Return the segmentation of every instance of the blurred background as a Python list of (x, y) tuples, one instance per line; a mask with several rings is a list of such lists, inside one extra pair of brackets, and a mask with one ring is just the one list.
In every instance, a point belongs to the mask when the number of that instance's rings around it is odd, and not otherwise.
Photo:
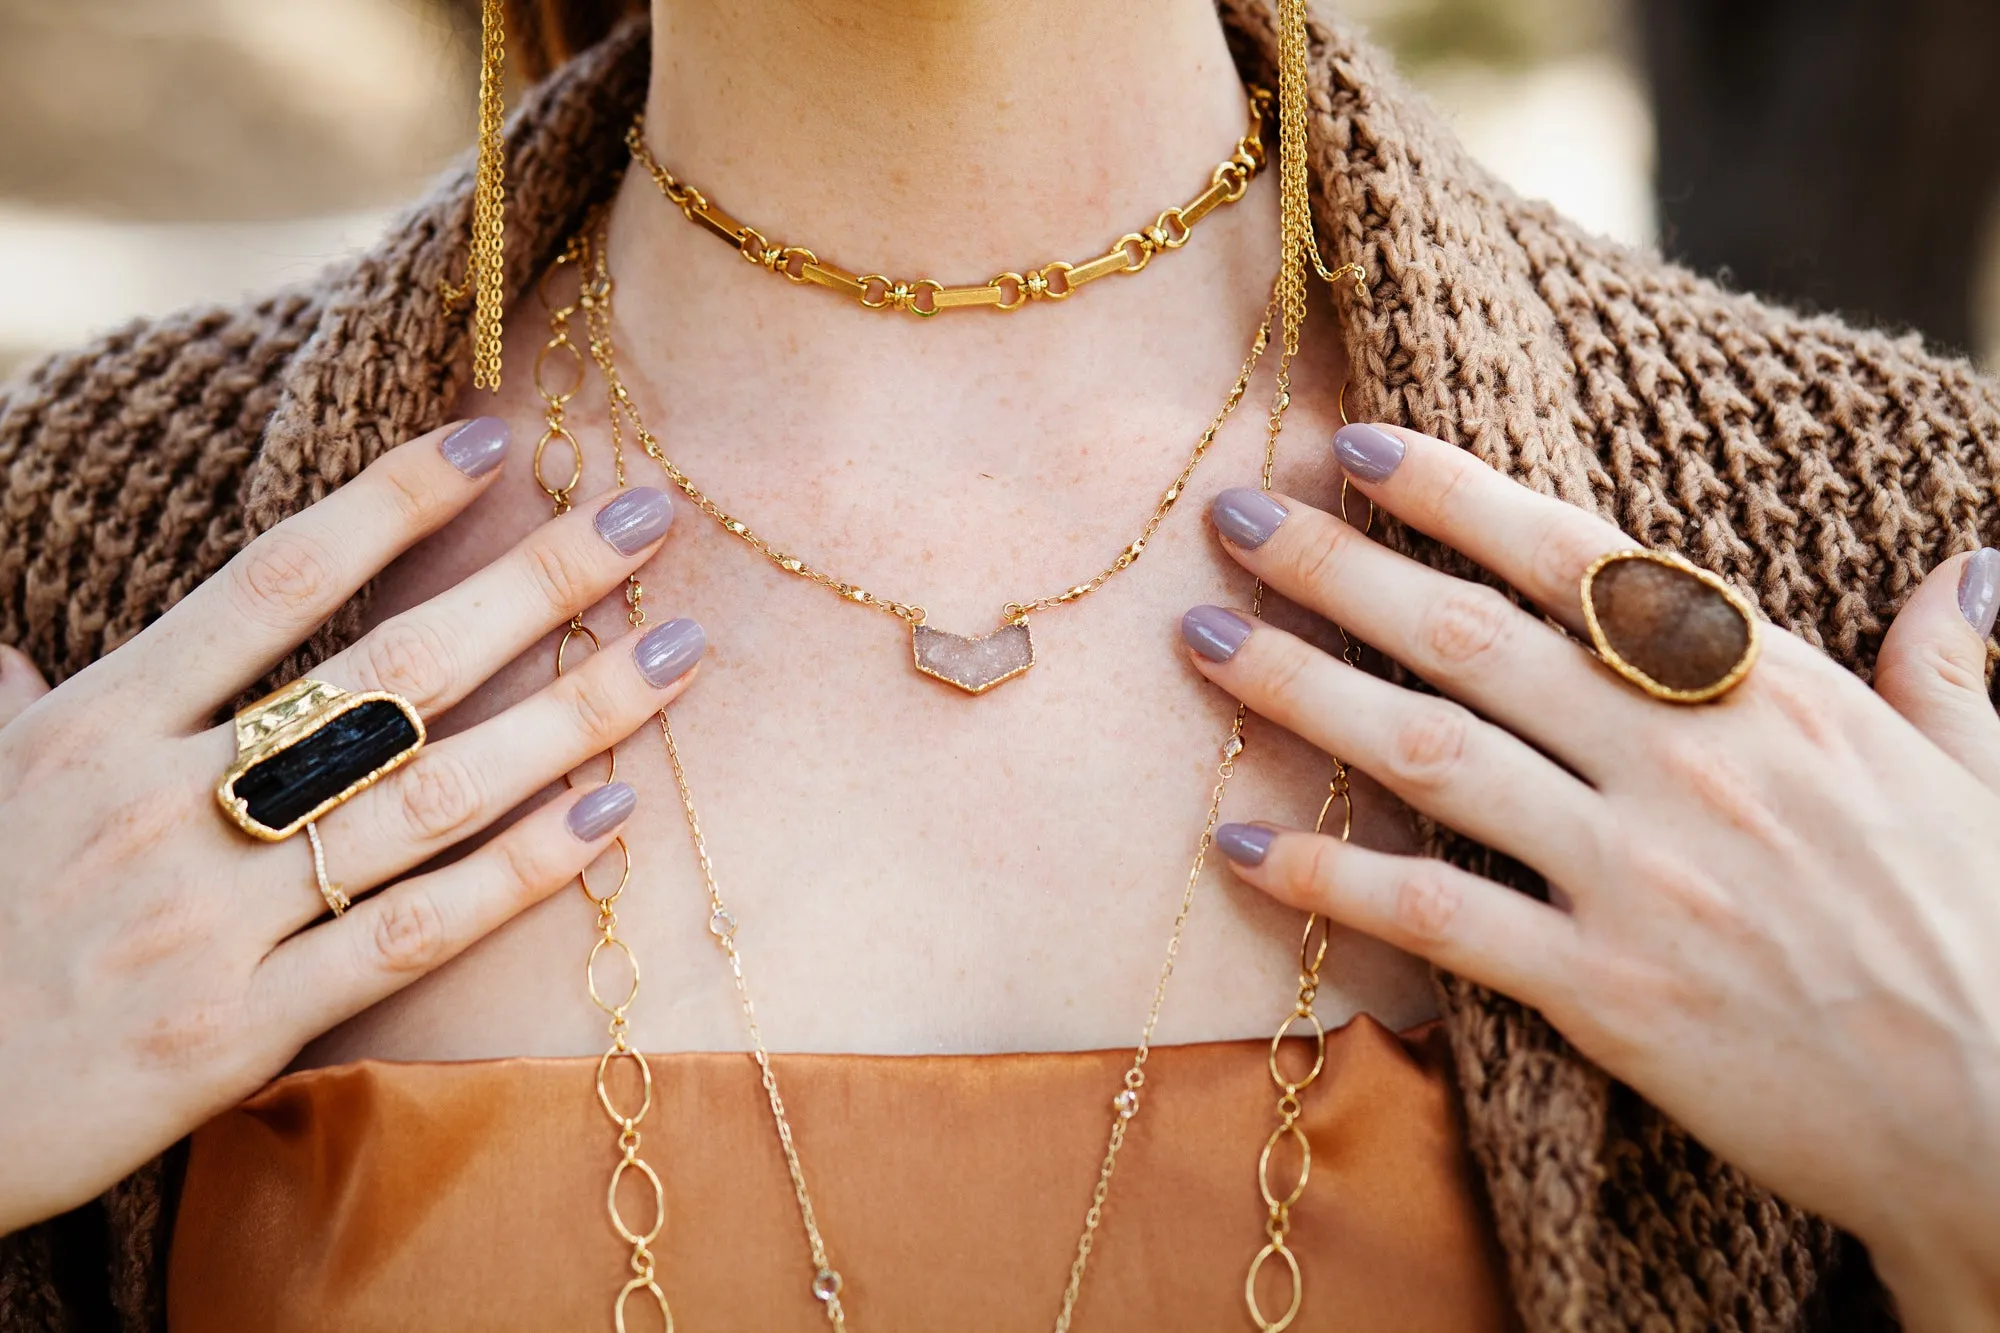
[[(2000, 0), (1318, 0), (1367, 26), (1450, 118), (1474, 154), (1523, 194), (1548, 199), (1591, 229), (1663, 252), (1751, 291), (1925, 337), (2000, 370), (2000, 122), (1991, 85), (2000, 69)], [(0, 307), (0, 373), (139, 314), (280, 286), (369, 241), (471, 139), (477, 26), (474, 0), (0, 0)]]

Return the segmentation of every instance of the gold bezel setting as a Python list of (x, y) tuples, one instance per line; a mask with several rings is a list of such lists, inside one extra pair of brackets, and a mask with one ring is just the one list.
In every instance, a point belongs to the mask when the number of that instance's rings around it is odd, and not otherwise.
[[(1760, 623), (1749, 600), (1718, 576), (1673, 553), (1635, 548), (1607, 553), (1593, 561), (1580, 579), (1580, 597), (1583, 617), (1593, 645), (1600, 659), (1611, 669), (1658, 700), (1691, 705), (1715, 700), (1739, 684), (1753, 668), (1761, 648)], [(1694, 689), (1682, 689), (1664, 685), (1613, 648), (1596, 612), (1591, 592), (1597, 575), (1610, 565), (1628, 561), (1645, 561), (1688, 575), (1719, 595), (1744, 621), (1747, 633), (1745, 648), (1731, 668), (1715, 681)]]
[[(263, 841), (276, 842), (285, 839), (414, 758), (427, 740), (423, 720), (407, 700), (384, 690), (349, 692), (321, 681), (302, 678), (247, 706), (235, 719), (238, 755), (214, 788), (216, 797), (225, 814), (244, 832)], [(299, 744), (345, 714), (374, 701), (390, 703), (401, 712), (415, 730), (415, 742), (282, 827), (267, 825), (249, 815), (246, 801), (234, 792), (235, 783), (255, 765)]]

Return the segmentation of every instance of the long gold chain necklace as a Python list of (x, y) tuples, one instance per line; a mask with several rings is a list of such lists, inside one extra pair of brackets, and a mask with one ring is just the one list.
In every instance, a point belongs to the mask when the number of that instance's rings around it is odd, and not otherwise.
[[(772, 543), (711, 498), (676, 465), (644, 425), (615, 368), (607, 360), (603, 369), (620, 412), (629, 417), (635, 435), (673, 483), (706, 515), (782, 571), (811, 581), (849, 602), (896, 617), (909, 625), (915, 670), (977, 696), (1028, 671), (1037, 659), (1029, 619), (1033, 613), (1072, 604), (1092, 594), (1139, 559), (1184, 491), (1209, 450), (1217, 430), (1247, 386), (1247, 378), (1239, 382), (1227, 405), (1200, 437), (1133, 540), (1095, 575), (1056, 594), (1003, 604), (1000, 625), (982, 636), (964, 636), (932, 627), (922, 606), (883, 597)], [(1138, 272), (1157, 250), (1185, 245), (1193, 226), (1215, 208), (1241, 197), (1266, 160), (1261, 137), (1268, 92), (1249, 92), (1250, 124), (1232, 156), (1214, 169), (1210, 187), (1186, 207), (1166, 210), (1147, 232), (1126, 235), (1102, 258), (1074, 266), (1059, 261), (1023, 278), (1009, 273), (980, 288), (938, 288), (939, 309), (969, 304), (953, 293), (999, 291), (1008, 279), (1023, 282), (1021, 303), (1037, 295), (1066, 296), (1084, 283), (1112, 272)], [(815, 274), (851, 275), (820, 263), (801, 247), (772, 247), (758, 231), (732, 219), (693, 187), (678, 181), (653, 159), (637, 126), (627, 140), (664, 195), (691, 219), (735, 243), (745, 256), (802, 281), (821, 281)], [(1052, 293), (1048, 285), (1054, 274), (1067, 274), (1067, 285)], [(1259, 337), (1269, 338), (1269, 318)]]
[(1004, 272), (981, 284), (949, 287), (930, 277), (908, 281), (878, 273), (857, 274), (819, 257), (812, 249), (769, 240), (763, 231), (732, 216), (703, 191), (664, 168), (646, 142), (643, 116), (630, 127), (625, 138), (632, 157), (649, 173), (659, 190), (688, 220), (735, 248), (746, 261), (797, 283), (815, 285), (849, 297), (865, 308), (931, 317), (947, 310), (978, 308), (1011, 313), (1033, 302), (1065, 300), (1085, 285), (1115, 274), (1137, 274), (1159, 253), (1186, 245), (1197, 225), (1214, 210), (1239, 201), (1266, 161), (1261, 131), (1271, 99), (1266, 89), (1247, 88), (1248, 126), (1231, 155), (1212, 170), (1208, 185), (1186, 204), (1162, 210), (1148, 227), (1123, 235), (1100, 255), (1077, 263), (1058, 260), (1036, 268)]

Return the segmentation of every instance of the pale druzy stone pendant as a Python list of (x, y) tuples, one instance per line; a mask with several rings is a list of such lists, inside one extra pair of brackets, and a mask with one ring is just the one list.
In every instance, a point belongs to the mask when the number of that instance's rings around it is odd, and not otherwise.
[(1034, 665), (1034, 649), (1028, 625), (1024, 621), (1005, 624), (984, 636), (966, 637), (919, 624), (911, 626), (914, 661), (917, 671), (977, 695), (1024, 673)]

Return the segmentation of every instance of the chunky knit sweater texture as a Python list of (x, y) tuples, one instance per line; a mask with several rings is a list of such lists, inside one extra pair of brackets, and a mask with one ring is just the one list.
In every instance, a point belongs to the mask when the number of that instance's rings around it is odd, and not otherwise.
[[(1368, 274), (1365, 298), (1341, 304), (1355, 419), (1397, 421), (1457, 442), (1534, 488), (1606, 515), (1647, 545), (1681, 551), (1742, 587), (1769, 616), (1865, 676), (1889, 619), (1926, 572), (1951, 554), (2000, 539), (2000, 385), (1918, 344), (1771, 308), (1634, 250), (1586, 235), (1544, 206), (1520, 201), (1473, 163), (1375, 50), (1340, 29), (1314, 24), (1310, 89), (1313, 192), (1323, 248), (1333, 262), (1358, 261)], [(405, 215), (378, 248), (299, 289), (239, 308), (202, 310), (137, 325), (44, 364), (0, 394), (0, 639), (20, 646), (58, 681), (119, 645), (263, 530), (338, 487), (384, 449), (444, 422), (470, 369), (465, 323), (440, 305), (439, 280), (463, 271), (471, 175), (460, 169)], [(1895, 1326), (1863, 1253), (1849, 1238), (1761, 1189), (1578, 1055), (1536, 1012), (1458, 978), (1439, 976), (1468, 1129), (1528, 1330), (1863, 1329)], [(0, 1331), (158, 1327), (175, 1174), (171, 1152), (77, 1213), (0, 1241)], [(508, 288), (518, 296), (624, 165), (620, 134), (644, 97), (647, 31), (632, 25), (560, 70), (527, 98), (511, 121)], [(1244, 75), (1271, 85), (1274, 18), (1266, 0), (1221, 0)], [(1539, 894), (1533, 875), (1443, 830), (1431, 831), (1436, 852)], [(316, 661), (355, 633), (358, 604), (336, 618), (298, 660)], [(1386, 539), (1423, 559), (1470, 574), (1449, 552), (1394, 529)]]

